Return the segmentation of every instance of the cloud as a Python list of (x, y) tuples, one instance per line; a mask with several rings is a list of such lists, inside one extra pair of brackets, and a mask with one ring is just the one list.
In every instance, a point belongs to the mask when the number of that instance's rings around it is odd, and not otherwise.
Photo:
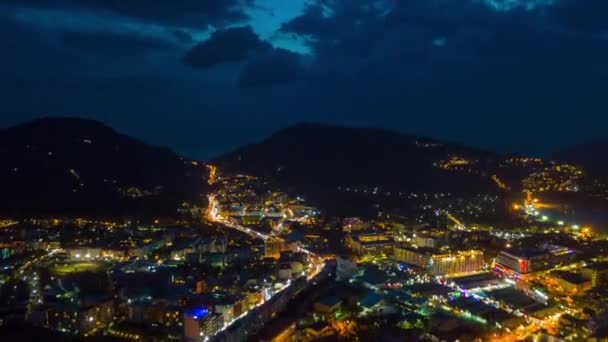
[(194, 46), (184, 57), (184, 63), (192, 67), (199, 68), (209, 68), (220, 64), (241, 62), (246, 60), (256, 53), (267, 51), (272, 49), (270, 44), (260, 39), (250, 26), (244, 26), (218, 30), (213, 33), (210, 38)]
[(589, 33), (601, 33), (606, 34), (608, 31), (608, 1), (602, 0), (587, 0), (583, 1), (571, 0), (562, 0), (557, 2), (550, 10), (552, 14), (554, 14), (559, 24), (563, 25), (570, 29), (579, 30)]
[(233, 63), (244, 63), (240, 68), (237, 83), (239, 87), (245, 88), (264, 87), (277, 84), (284, 84), (302, 77), (305, 72), (301, 61), (304, 57), (298, 54), (279, 48), (275, 48), (268, 42), (261, 39), (249, 26), (244, 26), (215, 31), (209, 39), (194, 46), (185, 56), (183, 60), (186, 65), (197, 68), (208, 69), (222, 64)]
[(295, 53), (282, 49), (274, 49), (269, 52), (256, 57), (243, 67), (240, 73), (238, 82), (239, 86), (244, 88), (263, 87), (280, 84), (285, 84), (303, 77), (305, 72), (301, 59), (305, 58)]
[[(338, 75), (346, 75), (351, 78), (386, 75), (389, 70), (395, 76), (407, 74), (408, 78), (414, 75), (436, 81), (468, 72), (467, 83), (474, 86), (470, 79), (483, 78), (488, 71), (502, 73), (509, 79), (513, 70), (538, 70), (559, 75), (568, 72), (568, 68), (588, 68), (582, 61), (600, 63), (599, 57), (605, 56), (608, 48), (604, 42), (589, 34), (573, 30), (564, 22), (565, 18), (569, 18), (569, 23), (587, 23), (589, 29), (599, 31), (608, 20), (593, 20), (593, 25), (579, 18), (594, 18), (605, 17), (607, 2), (600, 0), (585, 1), (565, 0), (558, 5), (551, 6), (548, 1), (507, 1), (438, 0), (434, 1), (420, 0), (392, 2), (355, 0), (351, 1), (319, 0), (314, 2), (299, 16), (285, 23), (281, 31), (307, 37), (311, 50), (315, 52), (316, 70), (333, 70), (328, 76), (333, 79)], [(566, 8), (575, 15), (562, 17)]]
[(175, 43), (161, 38), (157, 36), (148, 36), (131, 32), (118, 32), (98, 31), (94, 32), (80, 31), (66, 31), (61, 34), (63, 42), (68, 46), (94, 55), (125, 56), (140, 56), (150, 51), (175, 48)]
[(172, 33), (175, 38), (178, 41), (182, 43), (184, 43), (191, 44), (193, 41), (192, 35), (189, 33), (183, 30), (174, 30)]
[(224, 26), (228, 24), (241, 22), (247, 19), (246, 8), (253, 5), (254, 0), (174, 0), (170, 1), (164, 0), (148, 0), (144, 3), (136, 0), (89, 0), (85, 1), (73, 0), (40, 1), (34, 0), (8, 0), (6, 4), (33, 8), (48, 9), (56, 9), (68, 11), (92, 11), (97, 13), (114, 15), (154, 23), (182, 27), (188, 27), (205, 28), (209, 25)]
[[(608, 47), (605, 30), (608, 20), (607, 2), (603, 0), (579, 1), (574, 0), (546, 1), (416, 0), (407, 1), (320, 0), (312, 2), (299, 16), (282, 24), (281, 32), (305, 38), (314, 56), (307, 68), (306, 83), (319, 94), (314, 103), (321, 103), (325, 112), (348, 112), (350, 116), (376, 117), (370, 121), (385, 120), (396, 126), (458, 140), (471, 139), (464, 135), (486, 135), (490, 141), (494, 126), (484, 122), (488, 120), (502, 120), (501, 127), (520, 131), (522, 124), (563, 132), (570, 115), (583, 115), (588, 122), (596, 120), (606, 108), (601, 84), (608, 81)], [(488, 133), (477, 132), (473, 127), (489, 128)], [(509, 137), (504, 133), (501, 139), (508, 141)], [(475, 123), (468, 127), (462, 123)]]

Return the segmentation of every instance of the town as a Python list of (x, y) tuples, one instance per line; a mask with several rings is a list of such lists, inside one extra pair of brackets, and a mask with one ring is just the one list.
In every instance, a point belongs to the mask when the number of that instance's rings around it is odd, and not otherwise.
[(74, 336), (100, 336), (130, 340), (157, 340), (222, 341), (244, 340), (254, 335), (275, 341), (312, 341), (320, 338), (373, 339), (389, 336), (407, 336), (429, 340), (470, 339), (511, 341), (549, 337), (569, 341), (604, 337), (608, 326), (606, 283), (608, 279), (607, 239), (592, 228), (549, 216), (546, 205), (531, 193), (511, 205), (511, 214), (524, 224), (516, 229), (502, 229), (485, 224), (466, 223), (456, 217), (459, 207), (432, 207), (440, 196), (426, 196), (431, 219), (423, 215), (411, 221), (381, 217), (371, 220), (328, 217), (301, 197), (282, 192), (260, 177), (224, 174), (214, 166), (208, 164), (212, 193), (208, 194), (208, 206), (192, 212), (192, 223), (165, 225), (157, 221), (148, 225), (72, 219), (3, 220), (1, 234), (2, 320), (20, 318), (35, 326)]

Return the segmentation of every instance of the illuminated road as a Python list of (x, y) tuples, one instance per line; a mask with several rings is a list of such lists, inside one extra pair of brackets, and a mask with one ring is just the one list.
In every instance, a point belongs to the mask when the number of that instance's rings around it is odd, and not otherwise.
[(207, 167), (209, 170), (209, 175), (208, 184), (211, 185), (215, 184), (215, 183), (217, 179), (217, 167), (213, 165), (207, 165)]
[[(205, 215), (208, 220), (222, 225), (225, 227), (240, 231), (254, 238), (265, 240), (271, 236), (259, 232), (241, 225), (230, 222), (219, 215), (219, 204), (214, 194), (210, 194), (208, 197), (209, 204)], [(322, 272), (324, 265), (324, 259), (306, 249), (300, 247), (300, 250), (308, 254), (310, 259), (310, 263), (307, 272), (307, 281), (309, 282)], [(250, 309), (224, 326), (217, 334), (227, 329), (238, 321), (246, 316), (252, 310), (264, 304), (264, 303), (271, 298), (266, 298), (265, 300)], [(274, 296), (290, 287), (292, 283), (288, 280), (285, 286), (272, 294)]]
[[(241, 225), (230, 222), (222, 217), (218, 214), (219, 210), (219, 206), (215, 195), (213, 194), (208, 195), (209, 206), (207, 210), (207, 218), (210, 221), (222, 224), (226, 227), (238, 230), (251, 236), (257, 238), (264, 240), (268, 239), (270, 235), (263, 234), (259, 232)], [(312, 252), (304, 248), (300, 247), (299, 249), (303, 252), (307, 253), (311, 257), (316, 259), (320, 259), (320, 257)]]

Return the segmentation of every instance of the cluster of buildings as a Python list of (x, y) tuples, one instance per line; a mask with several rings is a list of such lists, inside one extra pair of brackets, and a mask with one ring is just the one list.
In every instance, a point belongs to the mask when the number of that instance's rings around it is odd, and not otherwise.
[(479, 250), (451, 250), (447, 245), (447, 233), (435, 231), (413, 235), (409, 242), (398, 242), (385, 231), (368, 230), (352, 231), (345, 237), (345, 244), (356, 256), (376, 258), (381, 257), (388, 257), (397, 262), (407, 264), (418, 267), (430, 275), (451, 276), (455, 275), (472, 274), (484, 270), (486, 264), (483, 251)]
[(557, 164), (553, 165), (549, 165), (538, 171), (532, 173), (522, 181), (523, 188), (528, 191), (537, 192), (575, 192), (580, 190), (580, 183), (583, 176), (583, 172), (581, 168), (573, 165), (565, 164)]
[(485, 268), (484, 252), (479, 250), (473, 250), (449, 252), (445, 252), (429, 247), (415, 247), (403, 246), (395, 246), (393, 258), (397, 261), (417, 266), (423, 269), (430, 275), (450, 276), (476, 273), (481, 271)]

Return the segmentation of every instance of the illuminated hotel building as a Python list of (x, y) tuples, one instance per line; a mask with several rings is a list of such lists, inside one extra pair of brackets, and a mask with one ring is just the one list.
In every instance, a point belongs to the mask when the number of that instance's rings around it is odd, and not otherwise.
[(501, 251), (496, 258), (496, 268), (504, 270), (509, 270), (521, 274), (525, 274), (550, 269), (559, 264), (573, 260), (574, 256), (574, 251), (566, 247), (554, 246), (550, 246), (546, 249), (526, 250)]
[(478, 250), (471, 250), (446, 253), (441, 253), (435, 249), (423, 247), (419, 248), (407, 246), (395, 246), (393, 258), (397, 261), (406, 263), (424, 268), (430, 275), (451, 275), (473, 273), (481, 271), (484, 266), (483, 252)]
[(430, 256), (436, 249), (425, 247), (421, 247), (417, 248), (409, 246), (395, 246), (394, 251), (393, 258), (397, 261), (424, 268), (428, 265)]
[(440, 254), (432, 255), (429, 265), (427, 268), (428, 272), (433, 275), (448, 275), (473, 273), (481, 271), (484, 266), (483, 252), (478, 250), (471, 250), (467, 251), (459, 251), (455, 253), (445, 254)]
[(360, 234), (348, 234), (345, 240), (347, 246), (359, 255), (370, 255), (391, 254), (394, 244), (394, 240), (382, 233), (364, 233)]

